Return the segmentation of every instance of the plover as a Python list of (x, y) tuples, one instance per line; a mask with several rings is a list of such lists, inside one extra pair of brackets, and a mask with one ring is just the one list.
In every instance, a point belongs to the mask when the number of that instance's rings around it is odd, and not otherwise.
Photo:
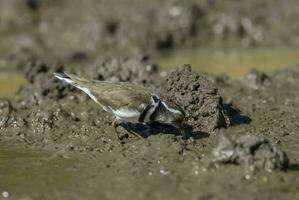
[[(89, 97), (103, 108), (107, 112), (113, 115), (115, 119), (112, 124), (113, 124), (115, 132), (118, 138), (117, 126), (121, 123), (141, 123), (147, 125), (153, 122), (169, 125), (175, 127), (180, 130), (184, 138), (186, 137), (185, 128), (185, 113), (179, 106), (174, 103), (161, 100), (159, 96), (151, 92), (147, 89), (139, 85), (126, 82), (119, 82), (119, 83), (108, 81), (88, 80), (69, 73), (63, 72), (65, 73), (54, 73), (55, 77), (85, 92)], [(134, 135), (141, 137), (139, 134), (134, 133)]]

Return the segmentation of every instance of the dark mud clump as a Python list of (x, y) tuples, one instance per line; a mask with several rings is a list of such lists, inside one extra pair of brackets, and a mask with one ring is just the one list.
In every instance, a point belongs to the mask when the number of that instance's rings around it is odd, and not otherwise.
[(0, 61), (0, 70), (10, 71), (17, 70), (24, 70), (24, 66), (25, 66), (30, 62), (36, 59), (35, 53), (30, 49), (21, 47), (17, 48), (12, 50), (13, 51), (5, 52)]
[(253, 170), (258, 169), (264, 169), (268, 171), (271, 171), (276, 169), (281, 170), (286, 170), (289, 164), (289, 160), (286, 154), (281, 150), (271, 144), (267, 139), (248, 134), (229, 136), (224, 134), (220, 134), (218, 139), (218, 143), (214, 149), (213, 154), (215, 158), (215, 162), (219, 163), (230, 164), (228, 163), (243, 165), (247, 169)]
[(291, 68), (283, 70), (280, 70), (271, 74), (271, 78), (276, 81), (279, 82), (285, 82), (294, 83), (299, 80), (299, 64)]
[(0, 101), (0, 128), (5, 127), (6, 127), (7, 123), (8, 123), (9, 117), (13, 109), (10, 103), (7, 99), (2, 99), (4, 100)]
[(264, 86), (265, 86), (269, 85), (271, 81), (270, 77), (266, 74), (255, 69), (252, 69), (249, 73), (244, 76), (241, 80), (245, 85), (251, 88), (256, 90)]
[(162, 81), (158, 87), (158, 93), (165, 99), (169, 101), (174, 101), (178, 104), (182, 106), (186, 113), (187, 122), (195, 128), (197, 128), (202, 131), (210, 132), (217, 128), (227, 127), (227, 123), (225, 119), (224, 114), (222, 107), (222, 99), (218, 92), (216, 86), (204, 76), (191, 71), (191, 66), (185, 65), (177, 70), (169, 74), (164, 81)]
[(63, 65), (61, 64), (56, 64), (50, 65), (37, 60), (32, 62), (28, 63), (25, 71), (25, 76), (29, 83), (30, 84), (24, 87), (19, 91), (19, 95), (26, 97), (24, 99), (28, 98), (32, 92), (32, 91), (43, 96), (46, 96), (53, 99), (60, 99), (64, 97), (70, 93), (70, 91), (74, 91), (74, 88), (66, 85), (60, 84), (59, 81), (55, 80), (53, 77), (53, 73), (56, 72), (60, 73), (64, 71), (65, 69)]

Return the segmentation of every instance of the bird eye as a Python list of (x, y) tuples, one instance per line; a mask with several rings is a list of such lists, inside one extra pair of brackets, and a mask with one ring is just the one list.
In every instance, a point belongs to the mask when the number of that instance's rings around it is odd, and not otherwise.
[(153, 99), (154, 103), (158, 103), (160, 100), (159, 96), (155, 95), (152, 95), (151, 98)]

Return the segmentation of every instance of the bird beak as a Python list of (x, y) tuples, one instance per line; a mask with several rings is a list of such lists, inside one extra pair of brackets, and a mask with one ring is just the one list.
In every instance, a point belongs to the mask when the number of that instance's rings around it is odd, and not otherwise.
[(185, 140), (186, 139), (188, 138), (187, 129), (187, 125), (184, 123), (182, 123), (179, 128), (180, 132)]

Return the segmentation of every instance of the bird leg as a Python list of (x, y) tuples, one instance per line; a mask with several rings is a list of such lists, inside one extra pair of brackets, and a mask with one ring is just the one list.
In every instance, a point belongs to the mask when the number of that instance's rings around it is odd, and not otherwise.
[(184, 124), (181, 128), (180, 126), (180, 130), (179, 128), (181, 134), (183, 137), (183, 139), (188, 139), (188, 130), (186, 124)]
[(128, 132), (141, 139), (142, 139), (144, 138), (140, 135), (131, 130), (131, 126), (128, 131)]
[[(112, 123), (116, 137), (120, 140), (122, 139), (119, 137), (119, 132), (118, 134), (117, 128), (119, 125), (118, 121), (116, 120), (118, 119), (114, 119)], [(134, 132), (129, 129), (128, 132), (139, 138), (144, 138), (142, 136)]]
[(121, 140), (118, 133), (117, 128), (119, 125), (117, 121), (117, 119), (114, 119), (112, 123), (114, 130), (116, 136), (118, 140)]
[(185, 140), (188, 139), (188, 135), (186, 130), (180, 130), (181, 134), (182, 134), (182, 138)]

